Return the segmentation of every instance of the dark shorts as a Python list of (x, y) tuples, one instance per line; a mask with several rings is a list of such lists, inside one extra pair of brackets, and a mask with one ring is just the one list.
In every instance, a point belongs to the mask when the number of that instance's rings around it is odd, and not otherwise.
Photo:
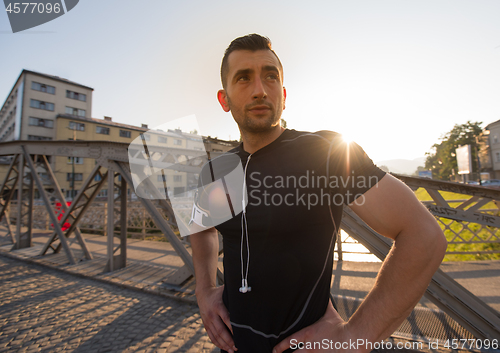
[[(258, 341), (262, 340), (262, 344), (258, 346), (261, 347), (262, 352), (258, 353), (262, 353), (265, 351), (269, 351), (269, 353), (274, 345), (279, 343), (279, 341), (271, 342), (267, 342), (267, 344), (265, 343), (266, 339), (251, 333), (246, 330), (243, 330), (240, 334), (240, 338), (244, 342), (252, 342), (254, 346), (257, 340)], [(330, 294), (330, 299), (335, 309), (337, 311), (337, 307), (334, 299), (331, 293)], [(296, 350), (294, 349), (288, 349), (284, 351), (284, 353), (288, 353), (293, 352)], [(219, 351), (222, 353), (227, 353), (226, 351), (222, 350)], [(234, 331), (237, 328), (233, 328)], [(263, 347), (269, 347), (265, 349)]]

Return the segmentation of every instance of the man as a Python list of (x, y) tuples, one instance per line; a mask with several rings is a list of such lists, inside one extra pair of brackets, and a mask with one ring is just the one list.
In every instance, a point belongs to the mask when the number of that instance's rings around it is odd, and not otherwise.
[[(358, 145), (343, 143), (338, 134), (326, 131), (309, 133), (283, 129), (280, 124), (281, 112), (285, 109), (286, 91), (283, 85), (283, 67), (267, 38), (252, 34), (234, 40), (225, 52), (221, 68), (222, 89), (218, 93), (218, 100), (225, 112), (231, 112), (241, 132), (242, 144), (228, 155), (237, 156), (243, 168), (243, 211), (213, 227), (198, 220), (193, 222), (191, 240), (196, 276), (196, 293), (201, 315), (207, 332), (213, 343), (226, 352), (281, 352), (296, 348), (298, 342), (351, 342), (361, 339), (373, 342), (387, 338), (408, 315), (421, 297), (444, 255), (446, 244), (442, 231), (433, 217), (404, 184), (375, 166)], [(375, 231), (394, 240), (394, 246), (384, 262), (374, 287), (348, 322), (344, 322), (335, 310), (329, 294), (335, 239), (341, 218), (343, 204), (347, 205)], [(203, 186), (222, 177), (235, 166), (223, 155), (218, 161), (221, 173), (214, 172), (212, 166), (205, 168), (200, 177)], [(224, 286), (216, 287), (218, 240), (216, 228), (222, 233), (224, 245)], [(197, 206), (207, 214), (216, 213), (209, 196)], [(367, 351), (365, 346), (344, 346), (344, 350)], [(315, 346), (310, 351), (333, 351), (334, 345), (328, 348)], [(225, 190), (228, 196), (235, 191)]]

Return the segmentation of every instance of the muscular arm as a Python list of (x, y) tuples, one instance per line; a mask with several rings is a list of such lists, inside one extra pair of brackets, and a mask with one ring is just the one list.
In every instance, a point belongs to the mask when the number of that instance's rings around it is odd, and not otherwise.
[(233, 353), (236, 349), (231, 335), (227, 328), (231, 329), (229, 314), (222, 301), (222, 296), (223, 286), (217, 287), (216, 280), (218, 256), (219, 244), (217, 232), (214, 227), (194, 234), (190, 236), (196, 280), (196, 287), (195, 291), (201, 316), (206, 330), (209, 337), (216, 346), (230, 353)]
[(377, 232), (394, 240), (393, 247), (386, 258), (378, 275), (374, 286), (359, 308), (347, 323), (348, 328), (354, 332), (356, 337), (365, 338), (371, 341), (379, 341), (388, 337), (410, 313), (425, 291), (434, 273), (440, 265), (446, 249), (446, 241), (439, 226), (434, 218), (416, 198), (413, 192), (404, 184), (390, 175), (386, 175), (377, 186), (366, 192), (364, 202), (359, 205), (351, 205), (352, 210)]
[(211, 288), (216, 287), (216, 280), (219, 244), (217, 232), (214, 227), (191, 235), (190, 238), (193, 254), (193, 261), (195, 269), (196, 279), (196, 294), (201, 293), (205, 290)]
[[(295, 339), (299, 342), (309, 342), (320, 341), (325, 338), (335, 341), (345, 342), (363, 339), (374, 342), (387, 338), (409, 314), (421, 297), (442, 260), (446, 247), (446, 240), (436, 220), (416, 198), (413, 192), (403, 183), (390, 175), (386, 175), (373, 187), (351, 205), (351, 209), (373, 229), (384, 236), (394, 239), (394, 243), (379, 272), (374, 286), (358, 309), (352, 316), (347, 323), (343, 321), (330, 303), (324, 316), (316, 323), (298, 332), (279, 343), (273, 352), (280, 353), (290, 346), (290, 340)], [(367, 351), (362, 347), (357, 348), (362, 352)]]

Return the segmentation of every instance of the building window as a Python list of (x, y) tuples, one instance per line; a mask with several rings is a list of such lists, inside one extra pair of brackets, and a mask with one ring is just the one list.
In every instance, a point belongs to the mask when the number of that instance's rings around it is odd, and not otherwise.
[(78, 191), (79, 190), (66, 190), (66, 198), (70, 198), (72, 199), (77, 195)]
[(28, 135), (28, 140), (35, 141), (41, 141), (48, 140), (52, 140), (52, 138), (50, 137), (40, 136), (32, 135)]
[(496, 152), (496, 161), (499, 162), (500, 162), (500, 152)]
[[(74, 173), (74, 180), (77, 181), (82, 181), (83, 179), (83, 173)], [(73, 173), (67, 173), (67, 181), (72, 181), (73, 179)]]
[(53, 120), (30, 117), (29, 120), (29, 125), (34, 126), (36, 126), (48, 128), (53, 128)]
[(167, 137), (159, 136), (158, 137), (158, 142), (161, 143), (167, 143)]
[(179, 139), (175, 139), (174, 141), (174, 145), (182, 145), (182, 140)]
[(82, 157), (68, 157), (68, 161), (67, 162), (68, 164), (72, 164), (73, 162), (73, 160), (74, 158), (75, 164), (83, 164), (83, 162), (84, 158)]
[(36, 82), (32, 82), (32, 89), (35, 90), (47, 93), (54, 94), (55, 94), (55, 87), (48, 85), (43, 84)]
[(139, 134), (141, 135), (141, 139), (144, 139), (146, 141), (150, 141), (150, 135), (148, 134), (142, 133), (144, 134)]
[(98, 194), (97, 197), (107, 197), (108, 193), (108, 190), (106, 189), (101, 190)]
[(110, 128), (101, 126), (96, 126), (96, 133), (99, 134), (109, 135), (110, 133)]
[(94, 181), (100, 181), (102, 180), (102, 176), (100, 174), (96, 174), (94, 178)]
[(174, 175), (174, 182), (181, 182), (182, 180), (182, 175)]
[(77, 116), (84, 117), (86, 116), (86, 112), (85, 110), (66, 106), (65, 111), (66, 114), (71, 115)]
[(167, 176), (162, 174), (163, 175), (157, 175), (157, 181), (160, 182), (166, 182)]
[(50, 111), (54, 111), (54, 105), (53, 103), (45, 102), (33, 99), (31, 99), (30, 102), (30, 107), (38, 109), (46, 110)]
[(69, 98), (82, 101), (85, 102), (86, 100), (86, 95), (84, 94), (71, 91), (67, 90), (66, 93), (66, 97)]
[(85, 131), (85, 124), (83, 123), (79, 123), (71, 121), (69, 123), (69, 129), (74, 130), (81, 131)]
[(185, 192), (185, 188), (183, 187), (174, 187), (174, 195), (178, 195), (183, 193)]
[(498, 143), (498, 136), (495, 135), (494, 138), (494, 142), (495, 144)]
[(129, 131), (124, 130), (120, 130), (119, 132), (119, 136), (122, 137), (130, 138), (131, 136), (131, 132)]

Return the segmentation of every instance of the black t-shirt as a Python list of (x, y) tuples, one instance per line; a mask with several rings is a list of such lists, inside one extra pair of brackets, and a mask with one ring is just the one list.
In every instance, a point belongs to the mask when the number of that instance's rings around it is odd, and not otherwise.
[[(239, 353), (271, 352), (272, 348), (283, 339), (297, 331), (317, 321), (324, 314), (329, 300), (335, 240), (340, 224), (344, 204), (364, 202), (362, 194), (375, 185), (386, 174), (377, 168), (357, 144), (344, 142), (336, 132), (324, 131), (314, 133), (285, 130), (275, 141), (250, 155), (240, 146), (213, 161), (215, 166), (205, 166), (200, 176), (200, 184), (207, 186), (236, 169), (241, 169), (239, 175), (244, 175), (245, 183), (223, 183), (231, 215), (212, 222), (223, 236), (225, 285), (223, 300), (229, 312), (234, 335), (234, 341)], [(209, 216), (218, 213), (213, 205), (199, 198), (198, 205)], [(243, 294), (240, 290), (242, 279), (247, 279), (250, 290)], [(245, 214), (241, 210), (241, 193), (246, 205)]]

